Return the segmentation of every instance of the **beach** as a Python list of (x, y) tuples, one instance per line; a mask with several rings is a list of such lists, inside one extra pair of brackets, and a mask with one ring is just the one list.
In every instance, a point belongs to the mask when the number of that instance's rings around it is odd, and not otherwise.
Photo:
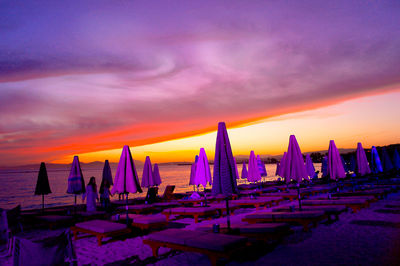
[[(283, 265), (296, 265), (300, 262), (306, 265), (399, 265), (400, 261), (400, 208), (388, 208), (387, 205), (400, 205), (400, 192), (390, 193), (386, 198), (370, 204), (369, 208), (364, 208), (354, 214), (350, 211), (341, 214), (339, 220), (332, 223), (321, 223), (315, 228), (308, 232), (304, 232), (301, 226), (292, 227), (293, 233), (287, 236), (277, 245), (272, 248), (258, 250), (254, 256), (243, 256), (239, 259), (231, 261), (227, 265), (264, 265), (268, 264)], [(132, 233), (127, 237), (104, 239), (105, 244), (98, 246), (96, 238), (91, 236), (73, 241), (79, 265), (210, 265), (209, 257), (197, 253), (189, 252), (173, 251), (167, 248), (160, 248), (158, 259), (153, 257), (149, 246), (142, 244), (147, 235), (136, 236)], [(216, 219), (204, 220), (196, 224), (192, 218), (179, 219), (172, 222), (176, 225), (195, 231), (197, 227), (209, 224), (226, 224), (226, 217)], [(240, 223), (243, 217), (249, 214), (260, 212), (252, 208), (247, 209), (238, 209), (230, 218), (232, 223)], [(64, 230), (58, 229), (56, 230), (37, 230), (25, 233), (31, 237), (41, 235), (56, 235)], [(10, 258), (0, 260), (2, 265), (12, 265), (12, 260)], [(283, 201), (278, 206), (293, 205), (293, 202)], [(271, 210), (268, 208), (262, 211)]]

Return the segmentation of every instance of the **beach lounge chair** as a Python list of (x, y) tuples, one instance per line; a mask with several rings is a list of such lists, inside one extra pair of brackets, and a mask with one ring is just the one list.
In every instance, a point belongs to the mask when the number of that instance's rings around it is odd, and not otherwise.
[[(347, 211), (347, 207), (344, 205), (337, 205), (329, 206), (331, 205), (326, 205), (324, 206), (302, 206), (302, 211), (324, 211), (329, 221), (338, 220), (339, 220), (339, 215), (342, 213)], [(272, 211), (282, 212), (299, 211), (300, 211), (299, 207), (297, 206), (286, 206), (284, 207), (277, 207), (272, 209)], [(335, 219), (330, 218), (334, 215)]]
[(37, 216), (36, 219), (38, 222), (43, 224), (49, 227), (50, 230), (52, 230), (56, 228), (56, 227), (69, 226), (73, 224), (75, 220), (73, 216), (61, 215), (43, 215), (41, 216)]
[(152, 230), (165, 228), (168, 224), (167, 220), (165, 216), (161, 214), (156, 214), (154, 215), (135, 215), (135, 217), (132, 217), (132, 226), (138, 228), (142, 230)]
[(180, 229), (168, 229), (166, 230), (149, 234), (147, 238), (143, 240), (143, 243), (149, 245), (152, 249), (154, 258), (158, 256), (158, 251), (160, 247), (165, 247), (177, 250), (200, 253), (208, 256), (212, 265), (217, 265), (217, 262), (220, 258), (231, 259), (233, 255), (240, 254), (240, 250), (246, 247), (247, 239), (246, 237), (230, 235), (218, 234), (196, 231)]
[(382, 189), (378, 189), (374, 190), (366, 190), (362, 191), (346, 192), (340, 192), (332, 194), (332, 197), (336, 197), (334, 196), (340, 197), (344, 197), (363, 196), (374, 196), (378, 201), (378, 199), (382, 199), (388, 194), (387, 191), (386, 191)]
[(335, 200), (329, 199), (322, 199), (318, 200), (318, 199), (313, 200), (309, 199), (311, 200), (302, 200), (302, 205), (307, 206), (312, 206), (333, 205), (344, 205), (349, 208), (351, 208), (353, 212), (357, 212), (358, 211), (362, 208), (369, 207), (369, 203), (368, 200), (364, 199), (339, 199)]
[(8, 210), (0, 209), (0, 242), (6, 242), (7, 246), (7, 250), (6, 254), (0, 254), (1, 257), (12, 255), (11, 254), (13, 247), (13, 236), (18, 233), (23, 231), (21, 219), (21, 206), (19, 205), (14, 208)]
[(147, 213), (151, 212), (155, 210), (155, 206), (154, 206), (151, 204), (137, 204), (135, 205), (121, 206), (117, 208), (117, 211), (122, 212), (126, 212), (126, 208), (128, 208), (128, 213), (134, 213), (138, 214)]
[[(286, 235), (290, 234), (290, 226), (286, 223), (265, 223), (251, 224), (240, 222), (235, 222), (230, 224), (230, 232), (226, 224), (219, 224), (220, 233), (229, 234), (236, 234), (250, 238), (264, 241), (265, 242), (281, 240)], [(207, 232), (213, 232), (213, 224), (208, 225), (200, 226), (195, 229), (197, 230)]]
[(163, 201), (168, 201), (173, 200), (175, 199), (174, 195), (175, 185), (167, 185), (164, 191), (164, 193), (162, 197), (159, 199)]
[(178, 215), (193, 216), (195, 220), (195, 223), (198, 223), (199, 219), (199, 216), (205, 216), (209, 218), (218, 213), (216, 208), (210, 207), (177, 207), (179, 208), (174, 208), (165, 210), (161, 213), (166, 216), (166, 220), (169, 221), (170, 214), (171, 215)]
[(310, 222), (315, 228), (317, 226), (318, 222), (322, 221), (325, 217), (325, 213), (322, 211), (295, 211), (293, 212), (263, 212), (250, 214), (245, 216), (246, 217), (241, 220), (252, 224), (257, 223), (276, 222), (280, 222), (297, 223), (303, 226), (304, 231), (309, 231), (309, 226)]
[(258, 210), (262, 207), (265, 208), (271, 207), (273, 202), (273, 201), (268, 198), (270, 197), (258, 197), (260, 198), (248, 199), (242, 199), (231, 201), (232, 203), (237, 205), (241, 207), (255, 207), (257, 211)]
[(126, 225), (113, 222), (106, 221), (100, 220), (91, 220), (93, 221), (88, 221), (76, 224), (75, 226), (71, 227), (71, 231), (73, 232), (75, 241), (78, 237), (78, 232), (93, 235), (97, 237), (97, 241), (99, 246), (103, 245), (102, 244), (102, 239), (105, 237), (109, 237), (126, 234), (131, 231)]

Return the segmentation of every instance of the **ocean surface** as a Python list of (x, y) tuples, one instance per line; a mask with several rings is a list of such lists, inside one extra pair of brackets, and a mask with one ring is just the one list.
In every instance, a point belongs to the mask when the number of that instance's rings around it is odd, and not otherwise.
[[(42, 197), (34, 195), (35, 188), (39, 169), (39, 164), (37, 170), (0, 170), (0, 183), (2, 187), (0, 190), (0, 208), (12, 208), (19, 204), (21, 205), (22, 209), (32, 209), (41, 208)], [(67, 182), (69, 174), (69, 169), (48, 169), (49, 182), (52, 193), (45, 196), (45, 207), (50, 207), (66, 205), (70, 205), (74, 203), (74, 195), (67, 194)], [(159, 165), (159, 167), (162, 183), (160, 186), (159, 193), (161, 196), (167, 185), (176, 185), (175, 192), (184, 192), (193, 190), (193, 186), (188, 186), (191, 165), (175, 165)], [(81, 167), (86, 185), (91, 176), (95, 176), (98, 189), (100, 185), (102, 176), (102, 168), (89, 168)], [(276, 164), (266, 164), (266, 168), (268, 175), (264, 180), (275, 180), (278, 178), (275, 174)], [(129, 194), (129, 198), (145, 196), (148, 189), (144, 188), (143, 193)], [(143, 166), (137, 166), (137, 171), (141, 182)], [(77, 198), (77, 204), (82, 203), (82, 198), (79, 194)], [(112, 169), (113, 179), (116, 171), (115, 167), (111, 166)], [(242, 166), (241, 163), (238, 167), (239, 174), (241, 175)], [(245, 180), (238, 179), (238, 184), (245, 183)], [(316, 170), (320, 170), (320, 164), (315, 164)], [(118, 199), (118, 194), (111, 198)], [(211, 174), (213, 170), (213, 166), (211, 164)]]

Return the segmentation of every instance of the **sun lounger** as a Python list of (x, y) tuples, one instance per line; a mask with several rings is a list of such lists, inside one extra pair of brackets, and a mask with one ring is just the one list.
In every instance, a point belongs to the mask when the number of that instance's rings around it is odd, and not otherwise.
[[(333, 216), (336, 218), (333, 220), (339, 220), (339, 215), (342, 213), (347, 211), (347, 207), (344, 205), (336, 205), (332, 206), (330, 205), (326, 205), (324, 206), (302, 206), (302, 211), (324, 211), (329, 220), (332, 221), (331, 216)], [(299, 211), (299, 207), (297, 206), (287, 206), (283, 207), (277, 207), (271, 210), (273, 211), (282, 212)]]
[(175, 199), (174, 195), (175, 185), (167, 185), (167, 187), (165, 188), (163, 196), (159, 199), (163, 201), (168, 201), (173, 200)]
[[(226, 202), (218, 202), (220, 203), (215, 202), (210, 204), (207, 206), (214, 208), (218, 211), (220, 212), (221, 216), (225, 213), (226, 213), (227, 209), (226, 206)], [(237, 204), (234, 203), (234, 201), (229, 201), (229, 208), (230, 212), (232, 212), (237, 209), (240, 208)]]
[[(269, 193), (265, 193), (261, 196), (266, 197), (282, 197), (291, 201), (295, 200), (298, 198), (298, 194), (299, 193), (295, 192), (290, 191), (292, 192), (287, 192)], [(300, 196), (303, 198), (305, 196), (311, 194), (308, 192), (300, 192)]]
[(332, 196), (344, 197), (361, 196), (373, 196), (377, 198), (377, 199), (381, 199), (385, 197), (387, 194), (387, 192), (386, 191), (382, 189), (377, 189), (379, 190), (368, 190), (349, 192), (340, 192), (332, 194)]
[(148, 213), (154, 210), (155, 210), (155, 206), (152, 204), (137, 204), (135, 205), (121, 206), (117, 208), (117, 211), (124, 212), (126, 212), (126, 206), (128, 209), (128, 213), (135, 213), (137, 214)]
[(36, 219), (40, 222), (41, 222), (47, 225), (49, 228), (51, 230), (57, 227), (64, 226), (70, 226), (75, 221), (73, 216), (57, 215), (45, 215), (41, 216), (37, 216)]
[(263, 212), (246, 215), (241, 221), (247, 222), (252, 224), (257, 223), (276, 222), (280, 222), (297, 223), (303, 226), (304, 231), (309, 231), (309, 225), (311, 222), (313, 226), (316, 227), (319, 221), (323, 220), (325, 217), (325, 213), (322, 211), (296, 211), (292, 212)]
[(73, 232), (75, 241), (78, 237), (78, 232), (84, 233), (96, 236), (99, 247), (102, 245), (102, 239), (105, 237), (109, 237), (126, 234), (130, 232), (130, 229), (126, 227), (126, 225), (121, 224), (113, 222), (100, 220), (91, 220), (93, 221), (88, 221), (76, 224), (75, 226), (71, 227), (71, 231)]
[(211, 217), (216, 214), (217, 214), (217, 209), (210, 207), (177, 207), (179, 208), (174, 208), (165, 210), (161, 213), (166, 216), (166, 220), (169, 221), (169, 216), (172, 215), (180, 215), (193, 216), (195, 220), (195, 223), (198, 223), (199, 216), (204, 216)]
[(247, 241), (246, 237), (230, 235), (218, 234), (204, 232), (179, 229), (170, 229), (153, 233), (143, 240), (143, 243), (149, 245), (152, 249), (154, 258), (158, 256), (158, 251), (160, 247), (165, 247), (177, 250), (200, 253), (208, 256), (212, 265), (217, 265), (217, 262), (220, 258), (231, 259), (234, 254), (238, 254), (238, 251), (242, 249), (246, 246)]
[(262, 206), (263, 208), (267, 207), (271, 207), (273, 202), (272, 200), (271, 200), (267, 197), (258, 197), (260, 198), (248, 199), (241, 199), (232, 201), (232, 203), (233, 203), (241, 207), (255, 207), (258, 211)]
[[(373, 196), (374, 195), (368, 196), (369, 195), (363, 196), (358, 196), (348, 195), (344, 196), (336, 193), (330, 195), (331, 197), (330, 199), (332, 200), (336, 200), (340, 199), (344, 200), (353, 199), (361, 199), (366, 200), (371, 203), (373, 202), (377, 202), (378, 200), (379, 199)], [(329, 199), (328, 197), (328, 195), (326, 195), (316, 198), (317, 199)]]
[[(286, 223), (260, 223), (256, 224), (240, 223), (231, 223), (230, 228), (232, 230), (228, 230), (227, 224), (219, 224), (220, 233), (227, 234), (235, 234), (243, 236), (250, 238), (261, 240), (266, 242), (271, 241), (281, 240), (282, 238), (290, 233), (290, 226)], [(208, 225), (200, 226), (195, 229), (197, 230), (207, 232), (213, 232), (213, 224)]]
[(142, 230), (149, 230), (165, 228), (168, 224), (167, 220), (165, 216), (161, 214), (156, 214), (154, 215), (136, 215), (136, 216), (132, 218), (132, 226), (139, 228)]
[(326, 200), (322, 199), (320, 200), (316, 199), (314, 200), (302, 200), (302, 205), (307, 206), (311, 206), (332, 205), (345, 205), (346, 207), (351, 208), (353, 212), (357, 212), (358, 211), (362, 208), (369, 207), (369, 203), (368, 200), (364, 199), (339, 199), (335, 200), (329, 199)]

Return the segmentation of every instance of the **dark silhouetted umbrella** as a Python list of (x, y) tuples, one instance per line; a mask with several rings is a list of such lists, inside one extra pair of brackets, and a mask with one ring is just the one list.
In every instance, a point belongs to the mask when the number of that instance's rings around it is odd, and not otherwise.
[(125, 145), (123, 148), (122, 153), (120, 158), (115, 176), (114, 185), (111, 191), (111, 195), (117, 193), (126, 195), (126, 221), (128, 226), (129, 221), (128, 212), (128, 197), (129, 193), (142, 193), (142, 189), (141, 189), (135, 165), (128, 145)]
[(35, 195), (42, 195), (42, 209), (44, 212), (44, 195), (46, 195), (52, 193), (49, 185), (48, 176), (45, 164), (44, 162), (41, 162), (40, 169), (38, 175), (35, 191)]
[(382, 153), (381, 160), (383, 167), (383, 169), (385, 172), (390, 171), (395, 167), (393, 165), (391, 159), (385, 147), (383, 147), (381, 153)]
[(227, 132), (225, 122), (219, 122), (218, 128), (215, 153), (214, 162), (214, 170), (213, 172), (214, 176), (212, 186), (212, 194), (215, 195), (219, 194), (230, 195), (237, 192), (237, 187), (236, 174), (232, 151), (229, 139)]
[(239, 179), (240, 179), (240, 176), (238, 170), (237, 163), (235, 157), (234, 158), (235, 168), (236, 174), (236, 178)]
[(141, 187), (147, 188), (155, 186), (155, 182), (154, 182), (152, 166), (151, 161), (149, 156), (146, 156), (145, 163), (143, 169)]
[(113, 181), (111, 169), (110, 165), (108, 160), (105, 160), (105, 163), (103, 168), (102, 179), (99, 192), (102, 194), (104, 189), (105, 181), (107, 181), (109, 185), (109, 186), (113, 185)]
[(306, 166), (307, 174), (308, 174), (310, 178), (314, 178), (316, 173), (315, 172), (315, 168), (313, 164), (312, 160), (309, 153), (308, 155), (307, 153), (306, 158)]
[(155, 186), (157, 186), (161, 184), (162, 183), (160, 174), (159, 169), (159, 167), (157, 163), (155, 163), (153, 169), (153, 177)]
[(398, 170), (400, 169), (400, 157), (398, 152), (396, 148), (394, 151), (393, 158), (394, 167)]

